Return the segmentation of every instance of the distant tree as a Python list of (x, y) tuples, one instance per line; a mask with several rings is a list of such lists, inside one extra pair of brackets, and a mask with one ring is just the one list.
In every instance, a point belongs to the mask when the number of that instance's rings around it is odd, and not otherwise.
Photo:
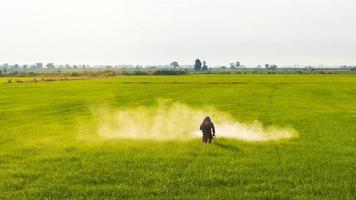
[(42, 69), (43, 67), (43, 63), (36, 63), (36, 66), (35, 64), (36, 69)]
[(202, 69), (204, 71), (208, 70), (208, 67), (206, 61), (203, 61), (202, 64), (203, 64)]
[(9, 64), (8, 63), (4, 63), (2, 67), (4, 69), (8, 69), (9, 68)]
[(179, 67), (179, 66), (178, 62), (174, 61), (171, 63), (170, 64), (174, 69)]
[(236, 68), (239, 68), (240, 66), (240, 62), (238, 60), (236, 63)]
[(54, 69), (55, 67), (56, 66), (52, 63), (49, 63), (46, 65), (47, 69)]
[(230, 69), (236, 69), (236, 64), (234, 63), (230, 63)]
[(22, 67), (25, 71), (28, 67), (27, 65), (23, 65)]
[(279, 67), (276, 65), (272, 65), (268, 68), (272, 70), (273, 70), (273, 71), (277, 69)]
[(221, 69), (226, 69), (226, 67), (225, 66), (221, 66)]
[(195, 61), (194, 70), (198, 71), (201, 70), (202, 66), (202, 61), (201, 63), (200, 59), (196, 59)]
[(304, 69), (304, 71), (313, 71), (314, 70), (312, 66), (306, 66)]
[(269, 69), (269, 64), (265, 64), (265, 68), (268, 69)]
[(2, 75), (2, 71), (0, 69), (0, 77)]

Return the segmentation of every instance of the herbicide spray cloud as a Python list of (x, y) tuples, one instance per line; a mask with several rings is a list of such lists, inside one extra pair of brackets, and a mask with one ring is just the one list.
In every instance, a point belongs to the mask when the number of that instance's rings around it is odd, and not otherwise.
[(204, 116), (211, 116), (216, 128), (217, 136), (245, 141), (255, 142), (276, 141), (276, 140), (293, 138), (298, 136), (297, 132), (291, 128), (282, 128), (273, 126), (265, 127), (261, 122), (257, 121), (250, 123), (241, 123), (233, 119), (233, 117), (227, 113), (222, 112), (212, 108), (196, 109), (181, 103), (175, 103), (168, 101), (160, 101), (157, 106), (149, 107), (124, 108), (119, 110), (101, 109), (95, 110), (94, 113), (98, 120), (97, 132), (103, 139), (111, 139), (120, 138), (125, 139), (144, 140), (148, 139), (161, 141), (174, 140), (190, 140), (201, 136), (199, 128)]

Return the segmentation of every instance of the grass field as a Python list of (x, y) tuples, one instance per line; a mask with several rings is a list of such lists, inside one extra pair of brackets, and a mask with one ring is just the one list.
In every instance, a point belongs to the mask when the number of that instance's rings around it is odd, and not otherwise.
[[(7, 199), (264, 199), (356, 199), (356, 75), (189, 75), (187, 76), (133, 76), (99, 79), (27, 83), (7, 83), (8, 78), (0, 78), (0, 199)], [(157, 105), (157, 99), (167, 99), (186, 104), (194, 108), (209, 106), (232, 115), (235, 120), (248, 123), (259, 119), (264, 125), (287, 126), (293, 127), (299, 134), (299, 138), (270, 142), (245, 142), (237, 140), (218, 138), (213, 145), (202, 145), (199, 139), (183, 141), (127, 140), (120, 139), (104, 140), (97, 136), (92, 111), (93, 107), (105, 105), (115, 109)]]

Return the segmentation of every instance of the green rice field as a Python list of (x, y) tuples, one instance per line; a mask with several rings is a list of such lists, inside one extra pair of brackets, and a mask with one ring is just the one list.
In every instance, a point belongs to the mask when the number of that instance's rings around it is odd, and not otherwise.
[[(356, 75), (274, 75), (195, 75), (173, 76), (125, 76), (76, 80), (25, 82), (17, 83), (21, 78), (0, 78), (0, 199), (215, 199), (336, 199), (349, 200), (356, 199)], [(298, 137), (262, 142), (219, 137), (219, 126), (216, 127), (218, 138), (209, 145), (202, 144), (200, 138), (176, 140), (105, 138), (98, 133), (98, 122), (101, 118), (94, 114), (96, 108), (108, 107), (112, 110), (128, 109), (140, 107), (154, 108), (161, 99), (183, 104), (193, 109), (204, 110), (207, 106), (228, 114), (236, 121), (247, 124), (257, 120), (265, 126), (290, 127), (298, 133)], [(182, 123), (178, 120), (170, 123)]]

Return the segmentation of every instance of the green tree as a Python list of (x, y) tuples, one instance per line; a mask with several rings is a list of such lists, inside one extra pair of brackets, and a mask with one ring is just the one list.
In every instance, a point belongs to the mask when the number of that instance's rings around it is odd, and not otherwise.
[(201, 70), (202, 66), (202, 61), (201, 63), (200, 59), (196, 59), (195, 61), (194, 70), (198, 71)]
[(55, 67), (56, 66), (52, 63), (49, 63), (46, 65), (47, 69), (54, 69)]
[(272, 65), (268, 68), (272, 70), (273, 70), (273, 71), (277, 69), (279, 67), (276, 65)]
[(208, 70), (208, 67), (206, 61), (203, 61), (202, 64), (203, 64), (202, 69), (204, 71)]
[(171, 63), (170, 64), (174, 69), (179, 67), (179, 66), (178, 62), (174, 61)]
[(240, 66), (240, 62), (238, 60), (236, 63), (236, 68), (239, 68)]

